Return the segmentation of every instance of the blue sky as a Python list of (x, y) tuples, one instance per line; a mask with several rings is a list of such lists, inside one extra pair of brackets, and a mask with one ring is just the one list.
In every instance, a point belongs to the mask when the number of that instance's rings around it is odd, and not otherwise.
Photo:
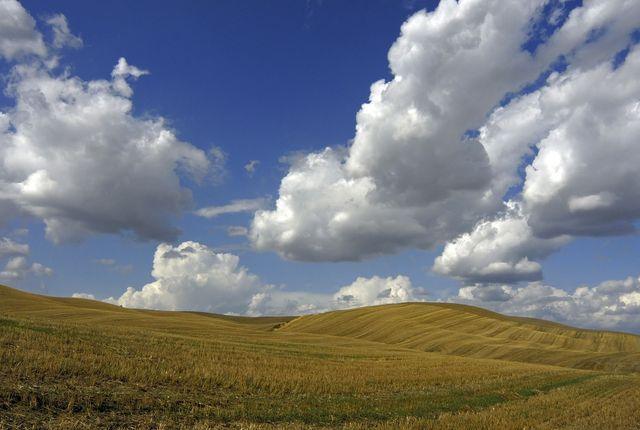
[[(113, 1), (106, 8), (82, 1), (43, 2), (24, 0), (18, 13), (32, 42), (42, 35), (46, 48), (33, 45), (4, 53), (0, 68), (8, 89), (14, 80), (29, 84), (29, 77), (11, 78), (12, 70), (23, 65), (60, 81), (75, 75), (84, 82), (112, 79), (111, 71), (120, 59), (150, 74), (135, 79), (135, 68), (122, 74), (134, 92), (131, 97), (113, 87), (108, 94), (132, 100), (131, 117), (140, 121), (164, 119), (163, 127), (203, 154), (216, 147), (226, 155), (222, 173), (199, 182), (177, 171), (183, 188), (193, 193), (191, 204), (170, 216), (171, 225), (182, 231), (171, 243), (180, 254), (179, 244), (192, 240), (203, 245), (202, 253), (233, 253), (251, 276), (252, 295), (272, 294), (270, 311), (282, 311), (279, 300), (303, 308), (306, 293), (317, 311), (327, 308), (318, 304), (342, 287), (379, 289), (384, 297), (464, 301), (512, 313), (528, 313), (518, 297), (537, 290), (533, 315), (562, 320), (564, 306), (586, 306), (574, 291), (583, 284), (602, 295), (601, 283), (638, 277), (640, 242), (634, 229), (640, 212), (632, 203), (637, 182), (631, 168), (624, 180), (597, 176), (608, 169), (591, 166), (598, 148), (610, 147), (612, 155), (599, 157), (613, 163), (634, 145), (602, 127), (598, 138), (584, 144), (580, 171), (569, 155), (578, 150), (569, 143), (583, 138), (575, 123), (588, 130), (596, 120), (566, 115), (567, 111), (594, 112), (613, 106), (627, 113), (637, 98), (635, 92), (604, 102), (595, 89), (592, 98), (570, 100), (558, 108), (555, 94), (565, 90), (557, 76), (578, 87), (590, 79), (623, 82), (633, 64), (622, 60), (619, 73), (612, 65), (623, 51), (633, 56), (638, 33), (637, 8), (614, 1), (596, 19), (586, 18), (595, 2), (539, 0), (527, 6), (513, 4), (510, 21), (494, 2), (460, 1), (413, 1), (219, 1), (213, 2)], [(65, 296), (80, 293), (116, 300), (130, 286), (136, 290), (163, 279), (151, 274), (160, 237), (139, 237), (124, 228), (92, 227), (75, 240), (54, 240), (44, 227), (57, 217), (74, 220), (72, 212), (60, 215), (74, 197), (50, 205), (19, 200), (23, 212), (5, 218), (3, 237), (29, 245), (28, 259), (52, 269), (46, 276), (25, 275), (5, 282), (27, 290)], [(598, 326), (636, 330), (640, 315), (631, 310), (623, 317), (608, 318), (617, 300), (632, 308), (637, 284), (599, 301)], [(225, 214), (209, 219), (192, 213), (199, 208), (222, 206), (239, 199), (265, 199), (263, 225), (252, 228), (253, 211)], [(126, 305), (242, 312), (241, 308), (189, 302), (146, 302), (139, 297)], [(50, 17), (63, 13), (69, 33), (82, 39), (81, 48), (71, 38), (55, 47)], [(538, 105), (540, 129), (527, 136), (519, 112), (538, 100), (548, 100)], [(9, 88), (1, 98), (0, 111), (11, 113), (17, 97)], [(539, 305), (558, 291), (568, 292), (561, 305)], [(21, 133), (18, 115), (7, 133), (9, 140)], [(229, 236), (230, 226), (247, 227), (248, 236)], [(353, 284), (357, 277), (381, 281), (379, 285)], [(376, 102), (372, 83), (386, 81)], [(122, 222), (116, 214), (115, 219), (96, 221), (96, 227)], [(344, 190), (334, 201), (323, 192), (329, 189)], [(635, 116), (623, 124), (634, 137)], [(278, 189), (290, 179), (297, 181), (287, 193)], [(290, 202), (295, 220), (283, 221)], [(359, 190), (372, 184), (376, 190), (363, 196)], [(510, 174), (501, 163), (508, 158), (513, 160)], [(330, 171), (342, 176), (334, 182), (324, 176)], [(252, 160), (258, 161), (252, 174), (244, 168)], [(338, 219), (343, 233), (331, 236)], [(302, 295), (279, 297), (273, 290)], [(431, 269), (439, 255), (449, 259)], [(558, 165), (554, 154), (562, 154), (565, 165)], [(565, 322), (590, 325), (576, 317)], [(0, 37), (13, 38), (17, 32), (1, 33)], [(446, 141), (459, 132), (459, 143)], [(510, 155), (500, 148), (508, 140)], [(326, 163), (326, 172), (312, 162)], [(46, 63), (58, 56), (57, 67)], [(226, 301), (215, 294), (209, 300)]]

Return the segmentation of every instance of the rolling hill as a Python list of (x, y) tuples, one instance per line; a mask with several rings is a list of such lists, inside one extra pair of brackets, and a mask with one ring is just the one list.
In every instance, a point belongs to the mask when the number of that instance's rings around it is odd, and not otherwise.
[(314, 333), (362, 339), (424, 351), (479, 358), (490, 358), (514, 361), (536, 363), (595, 370), (624, 371), (640, 371), (640, 336), (623, 333), (579, 329), (551, 322), (529, 318), (510, 317), (476, 307), (458, 304), (438, 303), (405, 303), (361, 308), (299, 317), (284, 324), (280, 330), (295, 332)]
[(468, 306), (417, 303), (381, 306), (298, 317), (273, 317), (251, 318), (192, 312), (171, 312), (127, 309), (91, 300), (47, 297), (0, 287), (0, 428), (260, 428), (446, 428), (636, 428), (640, 406), (640, 376), (637, 371), (638, 337), (626, 334), (581, 330), (543, 321), (508, 317)]

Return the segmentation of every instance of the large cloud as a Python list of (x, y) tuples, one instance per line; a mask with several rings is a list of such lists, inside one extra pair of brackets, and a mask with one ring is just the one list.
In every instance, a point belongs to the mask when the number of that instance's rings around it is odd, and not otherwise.
[(543, 107), (540, 120), (545, 126), (545, 137), (537, 143), (539, 152), (531, 165), (527, 167), (523, 195), (526, 208), (530, 215), (530, 223), (536, 234), (547, 237), (563, 234), (582, 235), (596, 235), (626, 233), (634, 230), (634, 222), (640, 215), (640, 150), (640, 80), (640, 47), (634, 46), (629, 52), (625, 62), (618, 69), (613, 69), (611, 64), (603, 63), (587, 71), (578, 70), (553, 78), (550, 84), (526, 101)]
[[(158, 246), (154, 256), (152, 274), (155, 280), (138, 289), (129, 287), (120, 297), (106, 299), (109, 302), (127, 307), (174, 310), (197, 310), (222, 313), (231, 313), (255, 315), (272, 314), (298, 314), (381, 304), (421, 300), (424, 293), (421, 288), (414, 288), (409, 277), (401, 276), (384, 278), (378, 277), (367, 278), (359, 277), (351, 284), (341, 288), (333, 294), (290, 290), (265, 283), (240, 264), (239, 256), (226, 253), (219, 253), (204, 244), (189, 241), (178, 245), (162, 244)], [(91, 294), (77, 293), (75, 297), (93, 298)], [(102, 264), (114, 265), (113, 260), (102, 260)]]
[(252, 296), (265, 288), (257, 277), (239, 264), (239, 257), (233, 254), (219, 253), (204, 245), (196, 242), (185, 242), (175, 246), (164, 244), (159, 245), (154, 255), (152, 275), (156, 280), (139, 289), (129, 288), (121, 297), (109, 301), (128, 307), (176, 310), (177, 309), (189, 309), (216, 312), (244, 312)]
[[(480, 126), (485, 110), (498, 102), (504, 93), (536, 76), (535, 61), (520, 48), (529, 18), (539, 3), (467, 2), (443, 1), (433, 13), (418, 12), (402, 26), (402, 33), (389, 52), (389, 61), (394, 77), (390, 82), (378, 81), (372, 85), (369, 101), (358, 113), (355, 138), (346, 153), (330, 149), (309, 155), (292, 166), (288, 175), (283, 179), (275, 211), (261, 211), (255, 215), (250, 238), (258, 249), (273, 248), (289, 259), (313, 260), (355, 260), (406, 246), (428, 247), (470, 226), (479, 215), (497, 203), (482, 195), (490, 180), (488, 159), (482, 147), (475, 141), (462, 139), (466, 130)], [(508, 38), (500, 34), (514, 34), (518, 37)]]
[[(569, 14), (565, 2), (549, 3), (552, 11), (543, 8), (544, 1), (518, 2), (463, 0), (443, 0), (434, 12), (418, 12), (403, 25), (401, 34), (388, 53), (393, 80), (373, 83), (369, 100), (357, 114), (356, 133), (350, 147), (327, 149), (307, 156), (293, 163), (280, 185), (279, 196), (274, 210), (256, 212), (249, 237), (257, 249), (272, 249), (289, 259), (317, 261), (357, 260), (409, 246), (428, 248), (468, 231), (481, 220), (495, 218), (510, 187), (517, 185), (522, 157), (534, 155), (529, 147), (546, 134), (539, 127), (527, 124), (532, 130), (528, 138), (514, 144), (504, 136), (492, 136), (488, 143), (489, 125), (482, 127), (496, 106), (529, 88), (560, 56), (577, 71), (610, 60), (617, 51), (625, 47), (640, 15), (640, 6), (637, 2), (613, 1), (609, 2), (587, 1)], [(543, 28), (558, 26), (551, 36), (539, 34)], [(520, 133), (513, 123), (505, 132)], [(538, 46), (528, 46), (532, 40), (540, 42)], [(530, 278), (535, 270), (523, 270)]]
[[(52, 46), (45, 46), (33, 20), (20, 4), (12, 0), (0, 1), (0, 55), (20, 62), (12, 68), (5, 93), (15, 100), (15, 105), (0, 115), (0, 222), (21, 214), (41, 219), (46, 224), (46, 236), (55, 242), (80, 239), (91, 233), (130, 233), (142, 239), (174, 240), (179, 232), (173, 225), (173, 220), (192, 205), (191, 191), (180, 184), (183, 175), (199, 182), (222, 161), (219, 151), (209, 154), (179, 139), (163, 118), (150, 116), (138, 117), (133, 115), (132, 90), (130, 82), (149, 72), (130, 66), (124, 58), (120, 59), (113, 69), (110, 80), (84, 80), (65, 72), (54, 72), (58, 61), (55, 50), (65, 46), (80, 47), (83, 41), (70, 32), (66, 18), (60, 14), (51, 16), (46, 22), (53, 28)], [(25, 54), (36, 54), (24, 60)]]
[[(582, 61), (579, 67), (570, 67), (565, 73), (552, 73), (540, 89), (518, 98), (494, 112), (480, 132), (480, 140), (488, 153), (496, 172), (494, 182), (498, 188), (522, 187), (518, 214), (511, 213), (495, 221), (483, 221), (470, 233), (461, 236), (447, 245), (433, 267), (437, 272), (461, 278), (468, 282), (503, 282), (539, 279), (541, 274), (529, 260), (540, 259), (563, 243), (567, 236), (625, 234), (635, 231), (635, 223), (640, 215), (640, 153), (637, 148), (640, 137), (640, 84), (636, 78), (640, 73), (640, 48), (631, 44), (614, 57), (609, 51), (599, 53), (591, 48), (590, 62)], [(486, 275), (492, 268), (505, 269), (511, 275), (503, 278), (498, 273)], [(530, 162), (519, 176), (517, 167), (527, 156)], [(490, 247), (485, 236), (490, 227), (493, 232)], [(513, 264), (519, 261), (528, 262), (520, 270)], [(627, 36), (625, 44), (634, 42)]]
[[(493, 114), (481, 132), (481, 141), (496, 164), (515, 165), (535, 147), (536, 153), (525, 172), (522, 198), (526, 212), (530, 214), (529, 223), (537, 235), (547, 237), (565, 234), (580, 235), (594, 235), (623, 233), (633, 230), (633, 222), (640, 215), (639, 196), (640, 175), (636, 167), (640, 158), (637, 147), (640, 136), (640, 84), (636, 78), (640, 72), (640, 48), (634, 46), (630, 47), (625, 60), (617, 69), (610, 58), (590, 68), (573, 68), (563, 74), (553, 73), (541, 89), (513, 101)], [(516, 170), (505, 167), (497, 180), (506, 185), (512, 186), (521, 183)]]
[(560, 322), (586, 327), (622, 330), (640, 332), (640, 279), (630, 277), (624, 280), (606, 281), (594, 287), (582, 286), (569, 292), (537, 282), (520, 287), (514, 287), (506, 285), (494, 285), (489, 287), (471, 286), (460, 289), (458, 297), (454, 301), (462, 302), (487, 307), (503, 313), (549, 319)]
[(191, 205), (191, 192), (180, 185), (179, 171), (201, 180), (210, 166), (210, 161), (202, 150), (180, 140), (161, 118), (138, 118), (132, 115), (131, 89), (126, 81), (143, 73), (122, 59), (115, 68), (112, 80), (85, 81), (65, 74), (56, 76), (38, 65), (23, 65), (15, 68), (8, 92), (16, 101), (16, 107), (0, 116), (1, 163), (0, 186), (2, 200), (27, 214), (45, 221), (47, 237), (56, 242), (78, 239), (89, 233), (115, 233), (131, 231), (140, 238), (174, 239), (178, 233), (170, 221)]
[(391, 252), (401, 243), (413, 243), (424, 246), (429, 244), (429, 231), (415, 220), (415, 209), (383, 204), (376, 205), (369, 202), (369, 194), (376, 189), (371, 178), (346, 178), (337, 150), (327, 149), (321, 153), (311, 154), (295, 162), (289, 173), (282, 181), (275, 211), (258, 211), (253, 221), (250, 236), (257, 249), (274, 248), (287, 258), (314, 261), (329, 260), (333, 261), (350, 260), (383, 252)]

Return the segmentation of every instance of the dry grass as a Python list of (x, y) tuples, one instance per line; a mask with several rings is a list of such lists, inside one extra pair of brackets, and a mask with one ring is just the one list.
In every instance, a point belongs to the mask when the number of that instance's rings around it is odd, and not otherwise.
[(251, 319), (192, 313), (129, 310), (87, 300), (46, 298), (0, 287), (0, 428), (280, 428), (337, 427), (360, 428), (552, 428), (576, 426), (580, 423), (597, 428), (632, 428), (640, 403), (640, 382), (635, 374), (620, 375), (533, 364), (451, 356), (356, 338), (292, 331), (302, 319), (278, 318)]
[(440, 303), (407, 303), (403, 304), (369, 307), (300, 317), (285, 324), (280, 330), (289, 332), (320, 333), (379, 342), (424, 351), (479, 358), (490, 358), (532, 363), (547, 364), (593, 370), (620, 371), (640, 371), (640, 336), (623, 333), (578, 329), (546, 321), (506, 316), (472, 306)]

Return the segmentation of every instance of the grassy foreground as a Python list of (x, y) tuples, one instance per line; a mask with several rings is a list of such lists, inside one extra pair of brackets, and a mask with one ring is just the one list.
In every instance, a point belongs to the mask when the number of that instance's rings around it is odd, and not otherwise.
[[(340, 427), (356, 429), (381, 428), (498, 428), (502, 429), (545, 428), (637, 428), (640, 421), (640, 375), (636, 373), (638, 337), (629, 335), (583, 331), (537, 321), (511, 319), (477, 309), (420, 305), (387, 306), (297, 318), (239, 318), (195, 313), (130, 310), (87, 300), (41, 297), (0, 286), (0, 428), (277, 428)], [(432, 343), (410, 339), (430, 331), (449, 331), (455, 349), (446, 355)], [(566, 341), (524, 341), (499, 324), (514, 324), (546, 339), (550, 332)], [(480, 336), (491, 353), (484, 354), (476, 342), (458, 340), (462, 334)], [(424, 327), (411, 336), (397, 334), (418, 326), (424, 317), (433, 323), (427, 331)], [(538, 364), (557, 359), (557, 354), (569, 356), (563, 367)], [(504, 346), (502, 360), (483, 358), (500, 349), (491, 339)], [(448, 309), (437, 329), (435, 312)], [(527, 351), (542, 351), (526, 357), (520, 346)], [(493, 336), (486, 319), (494, 320)], [(485, 328), (475, 333), (470, 333), (472, 326)], [(519, 362), (506, 360), (511, 353)]]

